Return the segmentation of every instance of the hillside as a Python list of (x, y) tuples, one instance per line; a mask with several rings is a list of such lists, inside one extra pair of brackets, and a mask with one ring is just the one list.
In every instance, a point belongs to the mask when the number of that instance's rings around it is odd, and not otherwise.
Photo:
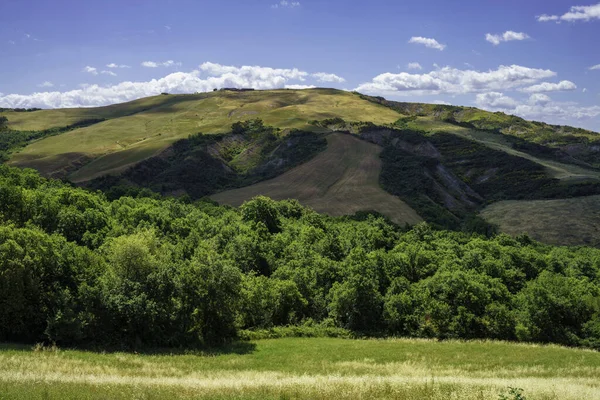
[[(96, 110), (42, 111), (18, 114), (27, 118), (41, 112), (46, 113), (35, 120), (36, 127), (46, 129), (56, 124), (54, 120), (67, 115), (64, 125), (68, 125), (75, 120), (101, 116), (107, 120), (86, 128), (79, 129), (33, 143), (11, 159), (10, 165), (34, 167), (49, 176), (62, 177), (67, 176), (75, 182), (85, 181), (108, 173), (117, 173), (163, 150), (176, 141), (197, 133), (222, 133), (228, 131), (232, 123), (241, 120), (260, 118), (268, 125), (284, 129), (301, 128), (310, 128), (309, 120), (340, 117), (352, 120), (356, 115), (367, 121), (384, 124), (393, 122), (399, 117), (396, 112), (361, 99), (348, 92), (321, 89), (306, 91), (285, 90), (246, 92), (215, 92), (192, 95), (179, 95), (157, 96), (141, 103), (126, 103), (123, 110), (101, 108)], [(34, 123), (26, 123), (24, 119), (19, 119), (16, 127), (32, 127)]]
[[(211, 196), (224, 204), (237, 205), (258, 193), (278, 198), (295, 198), (319, 211), (335, 215), (365, 211), (377, 211), (399, 223), (412, 222), (423, 219), (441, 228), (473, 230), (488, 234), (494, 230), (482, 217), (499, 226), (504, 232), (512, 232), (507, 214), (478, 213), (494, 202), (518, 200), (522, 202), (600, 195), (600, 135), (586, 130), (523, 120), (517, 117), (465, 107), (398, 102), (332, 89), (237, 92), (222, 91), (188, 95), (162, 95), (123, 104), (91, 109), (46, 110), (26, 112), (5, 111), (0, 113), (8, 118), (4, 149), (12, 155), (8, 164), (35, 168), (47, 176), (66, 178), (76, 183), (109, 192), (111, 196), (148, 189), (167, 195), (187, 195), (194, 199)], [(586, 223), (583, 214), (565, 210), (565, 214), (577, 219), (567, 228), (565, 244), (590, 243), (585, 234), (574, 227)], [(350, 133), (361, 142), (344, 136), (345, 145), (332, 132)], [(532, 207), (524, 207), (524, 220), (533, 220)], [(535, 232), (556, 230), (549, 221), (545, 227), (537, 227)], [(260, 129), (249, 128), (251, 121), (260, 121)], [(520, 231), (534, 233), (526, 226), (519, 226)], [(243, 123), (235, 133), (232, 127), (237, 123)]]
[(362, 210), (372, 210), (387, 216), (396, 223), (414, 225), (422, 220), (415, 211), (398, 198), (384, 191), (379, 184), (379, 177), (381, 170), (381, 160), (379, 156), (382, 148), (346, 134), (335, 133), (327, 136), (327, 149), (309, 161), (273, 179), (261, 182), (253, 185), (216, 194), (210, 197), (222, 204), (238, 206), (256, 196), (265, 195), (276, 200), (295, 199), (317, 211), (336, 216), (353, 214)]

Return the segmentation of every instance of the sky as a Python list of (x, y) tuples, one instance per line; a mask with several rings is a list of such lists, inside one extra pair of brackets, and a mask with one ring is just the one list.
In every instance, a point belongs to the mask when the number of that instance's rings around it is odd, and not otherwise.
[(382, 96), (392, 100), (472, 106), (562, 125), (571, 125), (600, 131), (600, 3), (595, 0), (504, 0), (500, 1), (392, 0), (218, 0), (206, 1), (106, 0), (100, 1), (78, 0), (1, 0), (0, 5), (0, 107), (93, 107), (164, 93), (188, 93), (208, 91), (221, 87), (253, 87), (257, 89), (331, 87)]

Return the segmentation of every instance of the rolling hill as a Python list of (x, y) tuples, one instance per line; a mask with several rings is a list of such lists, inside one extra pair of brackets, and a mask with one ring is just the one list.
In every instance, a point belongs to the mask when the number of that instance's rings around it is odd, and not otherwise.
[[(558, 214), (574, 218), (574, 223), (562, 228), (566, 232), (554, 238), (539, 232), (557, 232), (556, 222), (537, 217), (537, 201), (577, 198), (584, 202), (589, 210), (600, 209), (596, 195), (600, 195), (600, 134), (586, 130), (523, 120), (517, 117), (465, 107), (387, 101), (383, 98), (330, 89), (233, 92), (227, 91), (182, 95), (161, 95), (106, 107), (20, 112), (8, 110), (0, 113), (8, 119), (5, 135), (20, 133), (20, 145), (11, 147), (10, 165), (35, 168), (47, 176), (67, 179), (78, 184), (108, 191), (115, 195), (147, 188), (168, 195), (188, 195), (193, 199), (209, 196), (223, 204), (238, 205), (255, 195), (264, 194), (276, 199), (295, 198), (319, 211), (335, 215), (351, 214), (358, 211), (377, 211), (400, 223), (415, 223), (422, 219), (442, 228), (475, 230), (483, 233), (492, 231), (491, 222), (507, 233), (528, 232), (542, 240), (573, 244), (591, 243), (588, 231), (577, 228), (587, 223), (586, 216), (577, 211), (577, 200), (566, 201)], [(521, 223), (515, 225), (515, 213), (492, 211), (502, 207), (493, 203), (519, 205)], [(251, 121), (260, 121), (259, 127), (251, 128)]]

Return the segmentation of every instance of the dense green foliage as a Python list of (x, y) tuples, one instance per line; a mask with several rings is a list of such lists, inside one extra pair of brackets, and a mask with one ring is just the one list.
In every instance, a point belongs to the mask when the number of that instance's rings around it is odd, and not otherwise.
[(436, 231), (423, 223), (406, 232), (378, 217), (334, 218), (317, 214), (293, 201), (276, 202), (260, 196), (235, 209), (202, 202), (190, 204), (174, 199), (124, 197), (109, 202), (102, 193), (93, 193), (40, 177), (35, 171), (0, 166), (0, 341), (52, 341), (62, 344), (88, 344), (122, 346), (187, 346), (203, 343), (220, 343), (234, 338), (240, 329), (259, 329), (298, 324), (334, 326), (360, 333), (446, 338), (501, 338), (600, 347), (600, 250), (585, 248), (555, 248), (530, 241), (526, 236), (515, 239), (502, 235), (490, 239), (458, 232)]
[(259, 118), (232, 124), (231, 133), (206, 135), (199, 133), (174, 143), (172, 147), (161, 155), (150, 158), (134, 166), (118, 177), (110, 176), (99, 178), (90, 183), (90, 187), (106, 191), (111, 199), (124, 194), (137, 192), (141, 188), (150, 189), (158, 193), (169, 194), (174, 193), (179, 194), (183, 192), (193, 199), (198, 199), (226, 189), (245, 186), (277, 176), (289, 169), (308, 160), (326, 147), (326, 141), (321, 135), (296, 130), (285, 134), (272, 127), (265, 126)]

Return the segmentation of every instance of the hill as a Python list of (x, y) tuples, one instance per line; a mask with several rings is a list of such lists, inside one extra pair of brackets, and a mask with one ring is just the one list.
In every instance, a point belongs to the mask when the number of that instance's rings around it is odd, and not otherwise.
[[(11, 159), (10, 165), (35, 167), (47, 176), (67, 177), (76, 182), (81, 182), (109, 173), (117, 173), (163, 150), (176, 141), (197, 133), (222, 133), (228, 131), (232, 123), (242, 120), (260, 118), (268, 125), (285, 129), (310, 128), (308, 121), (333, 117), (351, 118), (359, 115), (366, 121), (377, 123), (392, 123), (399, 117), (395, 111), (376, 105), (347, 92), (321, 89), (306, 91), (283, 90), (244, 92), (215, 92), (191, 95), (175, 95), (159, 96), (132, 103), (126, 103), (123, 107), (94, 109), (38, 111), (30, 113), (20, 113), (16, 125), (11, 124), (11, 115), (8, 114), (9, 126), (15, 128), (36, 126), (39, 130), (56, 126), (56, 121), (67, 115), (64, 125), (89, 118), (107, 118), (103, 122), (48, 138), (31, 144)], [(28, 122), (37, 113), (45, 113)]]
[[(162, 95), (123, 104), (92, 109), (46, 110), (26, 112), (6, 111), (8, 130), (0, 136), (0, 149), (12, 153), (9, 164), (36, 168), (47, 176), (65, 178), (79, 184), (107, 191), (112, 196), (148, 189), (167, 195), (187, 195), (194, 199), (210, 196), (225, 204), (237, 205), (254, 194), (266, 194), (277, 198), (294, 197), (318, 210), (335, 215), (358, 211), (377, 211), (400, 223), (423, 219), (441, 228), (470, 230), (488, 234), (494, 231), (491, 221), (508, 233), (506, 214), (478, 214), (487, 206), (498, 201), (562, 199), (600, 194), (600, 135), (586, 130), (523, 120), (517, 117), (465, 107), (398, 102), (331, 89), (237, 92), (222, 91), (189, 95)], [(568, 243), (589, 243), (582, 233), (574, 229), (568, 234), (573, 238)], [(362, 142), (346, 137), (344, 146), (332, 132), (349, 133)], [(579, 216), (576, 224), (585, 224), (585, 217), (565, 209), (565, 215)], [(14, 128), (44, 129), (40, 131), (18, 131)], [(333, 195), (343, 182), (349, 186)], [(527, 210), (523, 220), (535, 218)], [(550, 231), (555, 228), (549, 224), (543, 229)]]

